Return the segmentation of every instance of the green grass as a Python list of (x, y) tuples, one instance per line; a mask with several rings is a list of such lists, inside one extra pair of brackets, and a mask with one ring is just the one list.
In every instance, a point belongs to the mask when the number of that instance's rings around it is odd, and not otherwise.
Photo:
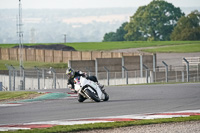
[(80, 43), (67, 43), (68, 46), (71, 46), (75, 48), (76, 50), (81, 51), (91, 51), (96, 50), (98, 51), (105, 50), (124, 49), (131, 48), (135, 48), (152, 47), (162, 46), (173, 45), (191, 44), (200, 44), (200, 41), (126, 41), (122, 42), (98, 42)]
[(33, 92), (21, 91), (10, 92), (6, 91), (7, 92), (0, 92), (0, 102), (2, 100), (6, 100), (18, 98), (25, 98), (32, 94), (37, 94), (37, 92)]
[[(24, 64), (25, 68), (34, 68), (34, 66), (36, 66), (40, 68), (47, 68), (52, 67), (56, 69), (58, 68), (61, 69), (65, 69), (69, 66), (68, 65), (67, 63), (52, 63), (38, 62), (24, 61)], [(7, 60), (0, 60), (0, 70), (8, 70), (5, 65), (5, 64), (10, 65), (12, 65), (16, 68), (20, 67), (19, 66), (19, 61)]]
[(152, 49), (148, 49), (142, 50), (146, 52), (156, 53), (160, 53), (158, 52), (163, 53), (189, 53), (196, 52), (200, 52), (200, 44), (196, 43), (198, 44), (187, 44), (181, 45), (169, 46), (157, 48)]
[(122, 127), (134, 126), (141, 125), (157, 124), (166, 123), (178, 122), (193, 121), (198, 121), (200, 120), (200, 116), (189, 116), (191, 117), (186, 117), (168, 118), (162, 119), (146, 120), (128, 121), (121, 122), (117, 122), (101, 123), (90, 124), (74, 125), (60, 126), (56, 126), (51, 128), (41, 129), (23, 130), (13, 131), (9, 131), (6, 133), (34, 133), (38, 132), (43, 133), (63, 133), (68, 132), (83, 131), (87, 131), (97, 129), (110, 129)]
[[(173, 45), (191, 44), (200, 44), (200, 41), (124, 41), (120, 42), (89, 42), (71, 43), (66, 43), (65, 45), (74, 47), (76, 50), (81, 51), (100, 51), (107, 50), (122, 49), (133, 48), (150, 47), (162, 46)], [(19, 44), (0, 44), (0, 47), (5, 48), (10, 48)], [(40, 45), (38, 44), (23, 44), (26, 45)], [(53, 43), (46, 44), (48, 43), (42, 44), (44, 45), (48, 45)]]
[[(0, 47), (3, 48), (11, 48), (15, 46), (18, 46), (20, 44), (0, 44)], [(37, 45), (41, 45), (38, 43), (39, 44), (34, 44), (26, 43), (28, 44), (23, 44), (28, 46)], [(40, 43), (43, 45), (49, 45), (54, 43)]]

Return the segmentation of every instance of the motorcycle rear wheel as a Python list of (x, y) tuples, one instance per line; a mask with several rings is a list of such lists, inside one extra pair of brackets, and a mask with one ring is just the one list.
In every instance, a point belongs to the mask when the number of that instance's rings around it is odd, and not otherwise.
[(100, 102), (100, 100), (98, 96), (94, 93), (92, 92), (88, 89), (86, 89), (85, 92), (90, 98), (96, 102)]

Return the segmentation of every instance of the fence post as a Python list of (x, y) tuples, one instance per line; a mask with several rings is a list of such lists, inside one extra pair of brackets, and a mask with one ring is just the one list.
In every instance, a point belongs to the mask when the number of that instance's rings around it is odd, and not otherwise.
[[(122, 56), (122, 65), (123, 67), (125, 65), (124, 56)], [(123, 73), (125, 72), (122, 66), (122, 78), (124, 78), (125, 74)]]
[(3, 86), (1, 81), (0, 84), (0, 91), (3, 91)]
[(140, 54), (140, 76), (142, 79), (143, 75), (143, 56), (144, 55)]
[(56, 89), (56, 75), (55, 70), (51, 67), (50, 66), (50, 70), (53, 74), (53, 88)]
[(45, 69), (42, 69), (42, 73), (43, 83), (43, 88), (46, 89), (45, 80)]
[(40, 72), (39, 68), (35, 66), (35, 68), (37, 72), (38, 84), (38, 90), (40, 90)]
[(143, 66), (146, 70), (146, 83), (148, 83), (148, 70), (149, 68), (145, 65), (143, 63)]
[(121, 67), (126, 71), (126, 84), (128, 84), (128, 69), (124, 66)]
[(182, 59), (186, 62), (187, 66), (186, 64), (187, 70), (187, 81), (188, 83), (190, 79), (189, 74), (189, 62), (184, 58)]
[(13, 91), (15, 91), (15, 69), (11, 64), (13, 75)]
[(153, 57), (153, 72), (157, 71), (156, 70), (156, 54), (154, 52)]
[(150, 83), (154, 83), (154, 72), (152, 71), (150, 71)]
[[(10, 91), (15, 91), (15, 68), (12, 65), (10, 66), (6, 64), (5, 64), (8, 70), (9, 70), (9, 89)], [(12, 84), (12, 76), (13, 76), (13, 84)], [(13, 85), (13, 86), (12, 86)]]
[(95, 74), (98, 80), (98, 60), (96, 58), (95, 63)]
[(107, 85), (109, 86), (110, 75), (109, 70), (108, 68), (104, 66), (105, 71), (106, 69), (107, 75)]
[(22, 66), (20, 66), (20, 68), (22, 71), (23, 80), (22, 78), (20, 81), (20, 86), (21, 84), (20, 89), (21, 90), (25, 90), (25, 74), (24, 67)]
[(9, 91), (13, 90), (12, 89), (12, 88), (11, 85), (12, 87), (11, 80), (11, 67), (9, 65), (5, 64), (5, 65), (9, 71)]
[(182, 82), (184, 82), (184, 71), (182, 71)]
[(200, 81), (199, 76), (200, 66), (200, 62), (197, 66), (197, 80)]
[(165, 72), (166, 82), (168, 82), (168, 66), (163, 60), (162, 62), (165, 66)]

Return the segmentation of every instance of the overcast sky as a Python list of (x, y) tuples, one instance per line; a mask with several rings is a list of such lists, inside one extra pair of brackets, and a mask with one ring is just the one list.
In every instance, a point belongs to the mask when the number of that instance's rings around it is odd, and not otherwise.
[[(61, 9), (80, 8), (96, 8), (115, 7), (137, 7), (149, 4), (152, 0), (21, 0), (23, 9), (36, 8), (57, 8)], [(171, 3), (177, 7), (199, 7), (200, 5), (200, 0), (165, 0), (170, 3)], [(11, 8), (18, 8), (18, 6), (19, 0), (0, 0), (0, 9)]]

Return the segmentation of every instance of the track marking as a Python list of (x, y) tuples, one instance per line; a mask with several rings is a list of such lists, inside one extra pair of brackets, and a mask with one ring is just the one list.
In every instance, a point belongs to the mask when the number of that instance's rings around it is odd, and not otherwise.
[(78, 94), (76, 93), (71, 93), (71, 92), (67, 94), (71, 95), (68, 97), (78, 97)]
[(110, 122), (121, 121), (132, 121), (146, 119), (150, 119), (167, 118), (182, 117), (186, 117), (194, 115), (200, 115), (200, 110), (186, 110), (186, 111), (168, 112), (160, 113), (142, 114), (129, 115), (117, 116), (104, 117), (90, 118), (77, 119), (65, 120), (52, 121), (36, 122), (20, 124), (12, 125), (0, 125), (0, 131), (18, 130), (20, 129), (24, 130), (38, 128), (43, 128), (52, 127), (58, 125), (72, 125), (81, 124), (100, 123)]
[(31, 128), (25, 128), (19, 127), (21, 128), (13, 127), (0, 127), (0, 131), (9, 131), (22, 130), (29, 130)]
[(9, 103), (5, 104), (0, 104), (0, 107), (8, 107), (19, 106), (23, 104), (13, 103)]

